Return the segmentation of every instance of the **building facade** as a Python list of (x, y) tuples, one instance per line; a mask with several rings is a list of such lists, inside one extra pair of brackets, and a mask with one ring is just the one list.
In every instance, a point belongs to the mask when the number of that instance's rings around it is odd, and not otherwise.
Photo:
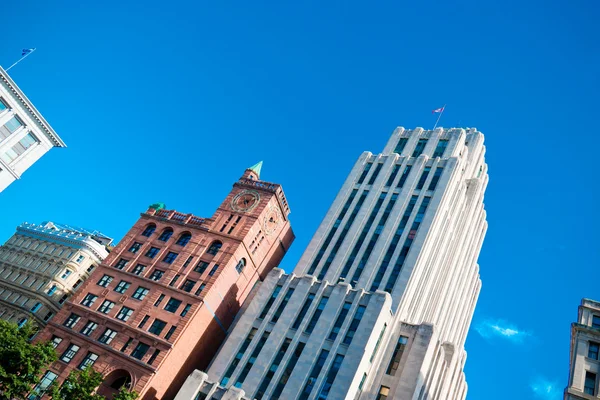
[(43, 385), (35, 389), (33, 399), (54, 379), (63, 380), (71, 370), (91, 366), (105, 376), (98, 393), (110, 397), (123, 386), (139, 392), (142, 399), (171, 399), (189, 374), (196, 368), (205, 368), (223, 340), (227, 330), (253, 286), (279, 263), (294, 239), (288, 218), (289, 209), (285, 195), (280, 185), (259, 180), (261, 162), (246, 171), (210, 219), (164, 209), (162, 204), (152, 205), (141, 217), (109, 255), (40, 335), (40, 340), (53, 340), (60, 358), (46, 374)]
[(578, 309), (578, 317), (577, 322), (571, 324), (570, 363), (568, 385), (565, 390), (564, 395), (564, 400), (597, 399), (600, 397), (600, 390), (598, 378), (600, 375), (600, 303), (590, 299), (583, 299)]
[(92, 231), (51, 222), (39, 224), (24, 223), (17, 227), (16, 233), (0, 248), (0, 318), (22, 325), (29, 320), (41, 327), (45, 326), (52, 317), (56, 315), (65, 302), (89, 276), (91, 272), (109, 253), (107, 247), (113, 240), (97, 231)]
[(20, 177), (32, 165), (47, 152), (54, 147), (66, 147), (65, 144), (39, 112), (6, 72), (0, 66), (0, 192)]
[(176, 399), (330, 399), (463, 400), (467, 391), (463, 368), (466, 358), (464, 344), (480, 289), (478, 257), (487, 228), (483, 199), (488, 179), (483, 135), (475, 129), (408, 130), (397, 127), (381, 154), (366, 152), (360, 156), (293, 272), (288, 275), (278, 268), (272, 272), (244, 307), (207, 372), (196, 371), (188, 377)]

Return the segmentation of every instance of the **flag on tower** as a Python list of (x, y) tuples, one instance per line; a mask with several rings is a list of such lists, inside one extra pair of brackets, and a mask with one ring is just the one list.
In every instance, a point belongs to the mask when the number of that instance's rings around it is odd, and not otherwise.
[(22, 52), (22, 56), (24, 56), (34, 51), (35, 49), (33, 48), (29, 48), (31, 49), (23, 49)]
[(443, 107), (432, 110), (432, 114), (437, 113), (442, 113), (444, 110), (445, 106)]

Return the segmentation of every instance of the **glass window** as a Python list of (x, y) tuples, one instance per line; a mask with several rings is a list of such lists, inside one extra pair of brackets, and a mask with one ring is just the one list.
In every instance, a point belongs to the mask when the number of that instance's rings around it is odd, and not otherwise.
[(106, 344), (110, 344), (110, 342), (114, 339), (117, 334), (117, 331), (115, 331), (109, 328), (105, 328), (107, 329), (103, 333), (98, 340), (101, 343)]
[(76, 261), (77, 263), (81, 263), (83, 261), (85, 257), (83, 255), (79, 255)]
[(99, 312), (107, 314), (111, 311), (115, 304), (114, 302), (107, 300), (106, 299), (98, 309)]
[(383, 164), (379, 163), (378, 163), (376, 168), (374, 172), (371, 176), (368, 182), (369, 185), (372, 185), (375, 181), (382, 168)]
[(192, 235), (189, 233), (183, 233), (176, 242), (176, 244), (181, 246), (183, 247), (187, 245), (191, 239)]
[(195, 293), (196, 296), (200, 295), (202, 291), (203, 291), (206, 286), (205, 282), (204, 284), (203, 282), (198, 288)]
[(74, 313), (71, 313), (69, 317), (66, 320), (63, 325), (66, 327), (71, 328), (73, 328), (81, 318), (80, 316)]
[(329, 351), (323, 349), (320, 353), (318, 359), (313, 367), (305, 385), (300, 393), (299, 400), (307, 400), (309, 397), (311, 392), (317, 381), (321, 371), (329, 354)]
[(10, 133), (14, 133), (17, 129), (24, 125), (23, 124), (18, 117), (14, 116), (4, 124), (4, 126)]
[(215, 264), (210, 271), (208, 275), (209, 276), (213, 276), (217, 271), (219, 267), (219, 264)]
[(289, 378), (292, 373), (297, 362), (300, 357), (303, 350), (305, 346), (305, 343), (299, 342), (294, 352), (290, 357), (289, 361), (284, 370), (279, 381), (275, 387), (271, 399), (278, 399), (282, 392)]
[(169, 284), (169, 286), (174, 286), (180, 277), (180, 275), (178, 274), (174, 276)]
[(166, 325), (166, 322), (158, 319), (155, 319), (148, 330), (149, 332), (154, 334), (158, 336), (160, 335)]
[(302, 307), (297, 317), (292, 326), (292, 329), (298, 329), (301, 323), (309, 309), (315, 297), (315, 294), (310, 293), (307, 298)]
[(122, 294), (125, 293), (130, 286), (132, 282), (128, 282), (123, 280), (119, 282), (119, 284), (115, 287), (114, 291)]
[(129, 249), (129, 252), (135, 253), (134, 254), (138, 252), (142, 245), (142, 243), (136, 242), (134, 242)]
[(394, 376), (398, 370), (401, 359), (408, 340), (408, 338), (404, 336), (400, 336), (387, 369), (386, 374)]
[(0, 98), (0, 111), (3, 111), (7, 109), (8, 107), (3, 99)]
[(88, 321), (88, 323), (84, 326), (80, 332), (81, 333), (86, 336), (90, 336), (95, 330), (98, 326), (98, 324), (92, 321)]
[(419, 139), (419, 140), (413, 152), (412, 157), (417, 157), (422, 154), (423, 151), (426, 146), (428, 140), (426, 139)]
[(50, 297), (51, 296), (57, 291), (57, 287), (56, 285), (52, 285), (48, 291), (47, 293)]
[(131, 354), (131, 356), (137, 359), (142, 360), (142, 359), (145, 355), (150, 347), (150, 346), (140, 341)]
[(122, 258), (113, 266), (117, 269), (122, 270), (124, 270), (123, 269), (129, 262), (130, 261)]
[(50, 371), (46, 371), (46, 372), (39, 382), (34, 388), (32, 392), (27, 399), (30, 400), (39, 400), (51, 384), (57, 379), (58, 375)]
[(149, 278), (150, 279), (154, 281), (159, 281), (162, 277), (164, 275), (164, 271), (157, 269), (155, 269), (152, 273)]
[(399, 141), (394, 150), (394, 153), (401, 154), (408, 141), (408, 138), (400, 138)]
[(166, 305), (165, 305), (164, 309), (169, 312), (174, 313), (176, 312), (180, 305), (181, 305), (182, 301), (174, 298), (170, 298)]
[(62, 278), (63, 280), (68, 278), (72, 273), (72, 271), (68, 269), (66, 269), (61, 276), (61, 280)]
[(251, 328), (250, 332), (240, 347), (234, 359), (226, 371), (219, 385), (225, 386), (228, 382), (230, 378), (243, 356), (250, 344), (257, 331), (257, 328)]
[(207, 253), (212, 255), (216, 255), (221, 248), (222, 247), (222, 243), (220, 241), (216, 241), (212, 243), (207, 251)]
[(387, 186), (388, 187), (392, 185), (399, 171), (400, 167), (401, 166), (397, 164), (395, 165), (394, 166), (392, 172), (388, 178), (388, 179), (385, 186)]
[(149, 319), (150, 317), (149, 315), (145, 315), (140, 323), (138, 324), (138, 328), (143, 328)]
[(183, 284), (180, 289), (186, 292), (191, 292), (191, 291), (197, 282), (192, 280), (187, 279)]
[(208, 263), (204, 261), (199, 261), (199, 262), (195, 268), (194, 267), (194, 271), (199, 273), (202, 274), (207, 268), (209, 264), (210, 263)]
[(43, 305), (39, 302), (36, 302), (34, 306), (31, 308), (31, 312), (34, 313), (36, 313), (42, 306)]
[(586, 371), (585, 378), (584, 389), (584, 393), (594, 396), (596, 393), (596, 374), (588, 371)]
[(433, 155), (433, 158), (440, 157), (442, 157), (448, 145), (448, 140), (442, 139), (440, 139), (437, 145)]
[(377, 341), (374, 349), (370, 358), (370, 362), (372, 362), (380, 346), (387, 327), (387, 324), (384, 324)]
[(593, 360), (598, 360), (599, 350), (600, 345), (598, 343), (594, 342), (589, 342), (588, 353), (588, 358), (595, 359)]
[(138, 287), (132, 296), (133, 298), (138, 300), (142, 300), (146, 297), (149, 292), (149, 289), (144, 287), (140, 287), (142, 286)]
[(324, 383), (318, 396), (317, 395), (317, 399), (327, 399), (329, 393), (333, 385), (336, 376), (340, 368), (344, 358), (344, 356), (340, 354), (337, 354), (333, 362), (333, 363), (328, 372)]
[(178, 256), (178, 253), (172, 252), (168, 252), (166, 256), (164, 257), (163, 261), (169, 264), (171, 264), (175, 261)]
[(189, 256), (187, 260), (184, 263), (182, 269), (184, 269), (190, 264), (194, 257), (193, 256)]
[(592, 327), (598, 329), (600, 329), (600, 316), (594, 315), (593, 314), (592, 323)]
[(280, 317), (288, 302), (290, 298), (294, 292), (294, 288), (290, 288), (286, 293), (282, 301), (276, 310), (271, 320), (271, 322), (276, 323)]
[(60, 360), (66, 363), (68, 363), (74, 358), (78, 351), (79, 351), (80, 347), (72, 343), (62, 355), (60, 358)]
[(377, 395), (376, 400), (385, 400), (388, 398), (390, 389), (388, 388), (390, 387), (381, 386), (378, 396)]
[(286, 338), (284, 342), (277, 353), (271, 365), (259, 387), (257, 392), (254, 396), (254, 399), (261, 400), (271, 381), (280, 363), (288, 349), (291, 342), (291, 338)]
[(428, 177), (428, 175), (431, 169), (431, 167), (425, 167), (419, 180), (417, 184), (416, 189), (422, 189)]
[(165, 339), (168, 340), (169, 340), (175, 331), (177, 327), (175, 326), (177, 325), (172, 325), (165, 336)]
[(320, 301), (307, 326), (305, 330), (305, 332), (311, 334), (318, 321), (320, 316), (322, 313), (327, 303), (328, 299), (328, 297), (323, 296)]
[(373, 164), (371, 163), (367, 163), (357, 182), (357, 184), (361, 184), (363, 183), (371, 168)]
[(51, 343), (55, 349), (57, 348), (60, 343), (61, 343), (63, 339), (57, 336), (53, 335), (51, 341)]
[(160, 294), (157, 300), (155, 301), (154, 306), (157, 307), (161, 303), (165, 296), (164, 294)]
[(355, 313), (354, 317), (343, 340), (343, 344), (349, 345), (352, 341), (354, 335), (358, 327), (366, 309), (366, 306), (360, 305)]
[(279, 285), (274, 289), (274, 290), (271, 296), (267, 302), (261, 313), (259, 317), (259, 319), (264, 319), (273, 303), (277, 297), (283, 286)]
[(133, 269), (131, 272), (136, 275), (140, 275), (145, 271), (146, 267), (145, 265), (141, 264), (137, 264)]
[(150, 247), (146, 253), (145, 256), (151, 258), (153, 258), (159, 253), (160, 249), (155, 247)]
[(352, 305), (352, 303), (350, 302), (345, 302), (341, 311), (336, 320), (333, 328), (329, 335), (328, 339), (331, 340), (335, 340), (337, 336)]
[(237, 264), (235, 268), (238, 273), (241, 274), (246, 264), (246, 262), (245, 258), (242, 258)]
[(428, 190), (435, 190), (443, 171), (443, 168), (439, 167), (437, 168), (436, 168), (435, 172), (429, 185)]
[(173, 230), (170, 228), (166, 228), (161, 234), (158, 239), (159, 240), (164, 242), (168, 241), (173, 234)]
[(123, 306), (119, 311), (117, 315), (116, 314), (116, 318), (123, 321), (127, 321), (133, 313), (133, 309)]
[(259, 355), (271, 332), (264, 332), (252, 353), (247, 363), (242, 370), (234, 386), (240, 388), (257, 358)]
[(148, 362), (148, 364), (152, 365), (160, 353), (160, 350), (156, 349), (155, 349), (153, 353), (149, 359)]
[(154, 224), (149, 224), (144, 230), (142, 233), (142, 236), (149, 237), (153, 234), (156, 229), (156, 225)]
[(92, 352), (88, 352), (86, 356), (79, 365), (78, 368), (82, 370), (92, 366), (95, 363), (99, 356), (96, 354)]

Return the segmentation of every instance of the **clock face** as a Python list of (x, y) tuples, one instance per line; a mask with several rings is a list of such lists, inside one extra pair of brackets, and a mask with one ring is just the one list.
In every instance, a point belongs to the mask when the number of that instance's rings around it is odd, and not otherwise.
[(232, 201), (231, 206), (233, 210), (243, 212), (247, 212), (251, 210), (259, 204), (260, 198), (259, 192), (254, 191), (246, 190), (239, 193), (234, 197)]
[(267, 211), (264, 218), (263, 224), (263, 228), (266, 234), (268, 235), (272, 234), (276, 230), (280, 223), (282, 219), (281, 215), (278, 209), (274, 207), (270, 207)]

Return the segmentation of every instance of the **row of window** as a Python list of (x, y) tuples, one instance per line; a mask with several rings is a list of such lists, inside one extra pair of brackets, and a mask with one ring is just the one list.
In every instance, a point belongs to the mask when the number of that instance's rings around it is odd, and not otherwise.
[[(433, 154), (431, 158), (443, 157), (449, 142), (449, 140), (445, 139), (440, 139), (438, 142)], [(421, 138), (416, 144), (411, 157), (417, 157), (422, 154), (429, 140), (425, 138)], [(409, 140), (409, 138), (400, 138), (394, 150), (394, 153), (401, 154)]]
[[(189, 242), (193, 236), (189, 232), (185, 232), (180, 235), (175, 244), (185, 247)], [(157, 239), (166, 243), (172, 236), (174, 232), (172, 228), (166, 227), (161, 233)], [(156, 229), (156, 225), (151, 223), (151, 224), (147, 225), (143, 232), (142, 231), (142, 236), (149, 237), (154, 233)]]
[[(42, 303), (17, 292), (12, 291), (4, 288), (0, 288), (0, 296), (4, 296), (3, 300), (19, 306), (23, 308), (29, 308), (30, 311), (35, 314), (42, 308)], [(53, 315), (53, 312), (47, 312), (43, 318), (44, 321), (48, 321)], [(3, 310), (0, 318), (6, 311)]]
[[(435, 190), (436, 187), (443, 171), (443, 167), (437, 167), (433, 177), (427, 189), (428, 190)], [(422, 190), (431, 170), (431, 166), (426, 166), (423, 171), (417, 184), (416, 189), (418, 190)], [(396, 187), (398, 188), (402, 188), (412, 168), (412, 165), (407, 165)], [(393, 183), (399, 171), (401, 165), (395, 165), (386, 183), (386, 187), (390, 187)], [(367, 163), (364, 170), (357, 183), (358, 184), (362, 184), (373, 163)], [(369, 184), (373, 184), (383, 164), (379, 163), (376, 169), (368, 183)]]

